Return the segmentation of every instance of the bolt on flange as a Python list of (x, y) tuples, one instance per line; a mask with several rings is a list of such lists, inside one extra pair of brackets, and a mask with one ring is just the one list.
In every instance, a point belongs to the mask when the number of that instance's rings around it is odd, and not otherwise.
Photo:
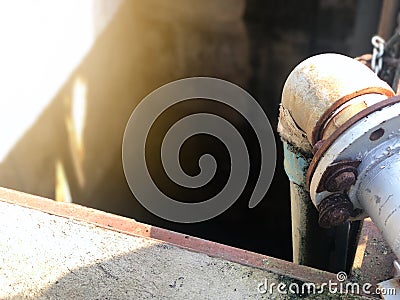
[(325, 190), (331, 192), (345, 192), (356, 182), (358, 173), (357, 168), (362, 161), (338, 161), (340, 162), (333, 163), (328, 167), (322, 176), (316, 192), (321, 192)]
[(347, 195), (339, 193), (335, 193), (328, 196), (320, 202), (318, 206), (319, 214), (319, 225), (324, 228), (330, 228), (336, 226), (342, 225), (350, 218), (353, 211), (353, 205)]

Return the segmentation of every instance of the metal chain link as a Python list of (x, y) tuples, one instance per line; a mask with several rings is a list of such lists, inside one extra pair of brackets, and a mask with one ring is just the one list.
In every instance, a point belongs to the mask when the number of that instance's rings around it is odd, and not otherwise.
[(376, 35), (372, 37), (371, 42), (373, 46), (373, 50), (371, 62), (371, 67), (373, 71), (378, 75), (382, 68), (382, 57), (384, 53), (385, 41), (384, 39), (377, 35)]

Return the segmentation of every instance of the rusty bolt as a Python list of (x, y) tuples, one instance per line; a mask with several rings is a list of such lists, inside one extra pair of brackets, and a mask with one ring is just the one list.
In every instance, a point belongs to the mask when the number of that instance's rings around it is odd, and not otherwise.
[(318, 206), (319, 214), (319, 225), (324, 228), (328, 228), (344, 224), (350, 217), (352, 213), (353, 209), (353, 205), (346, 194), (335, 193), (328, 196), (320, 202)]
[(345, 170), (340, 170), (336, 173), (329, 177), (327, 179), (324, 185), (327, 191), (332, 192), (345, 191), (349, 189), (356, 181), (357, 177), (356, 176), (357, 170), (355, 169), (351, 169), (351, 167), (349, 171), (347, 167)]
[(341, 161), (332, 164), (327, 168), (321, 179), (316, 192), (321, 192), (325, 190), (331, 192), (343, 192), (348, 191), (351, 186), (355, 184), (358, 175), (357, 168), (361, 161)]

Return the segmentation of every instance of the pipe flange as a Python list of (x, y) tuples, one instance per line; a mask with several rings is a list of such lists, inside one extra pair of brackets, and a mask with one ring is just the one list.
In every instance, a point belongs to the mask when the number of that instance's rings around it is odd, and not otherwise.
[[(400, 151), (400, 96), (396, 96), (391, 98), (384, 100), (368, 108), (354, 116), (344, 124), (322, 144), (314, 156), (313, 160), (309, 168), (307, 176), (307, 183), (312, 201), (317, 208), (320, 205), (321, 201), (340, 190), (348, 196), (354, 207), (355, 211), (360, 213), (356, 216), (352, 215), (352, 219), (362, 219), (366, 217), (365, 213), (361, 212), (362, 207), (357, 198), (357, 192), (360, 182), (359, 177), (373, 164), (379, 163), (379, 159), (385, 159), (391, 152)], [(341, 180), (347, 181), (342, 184)], [(349, 173), (353, 172), (354, 176)]]

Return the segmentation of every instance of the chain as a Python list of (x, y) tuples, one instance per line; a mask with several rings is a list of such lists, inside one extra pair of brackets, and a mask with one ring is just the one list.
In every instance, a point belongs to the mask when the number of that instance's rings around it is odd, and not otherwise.
[(379, 36), (375, 35), (376, 36), (372, 37), (371, 42), (373, 46), (373, 50), (371, 62), (371, 67), (373, 71), (377, 74), (381, 71), (382, 67), (382, 57), (384, 53), (385, 40)]

